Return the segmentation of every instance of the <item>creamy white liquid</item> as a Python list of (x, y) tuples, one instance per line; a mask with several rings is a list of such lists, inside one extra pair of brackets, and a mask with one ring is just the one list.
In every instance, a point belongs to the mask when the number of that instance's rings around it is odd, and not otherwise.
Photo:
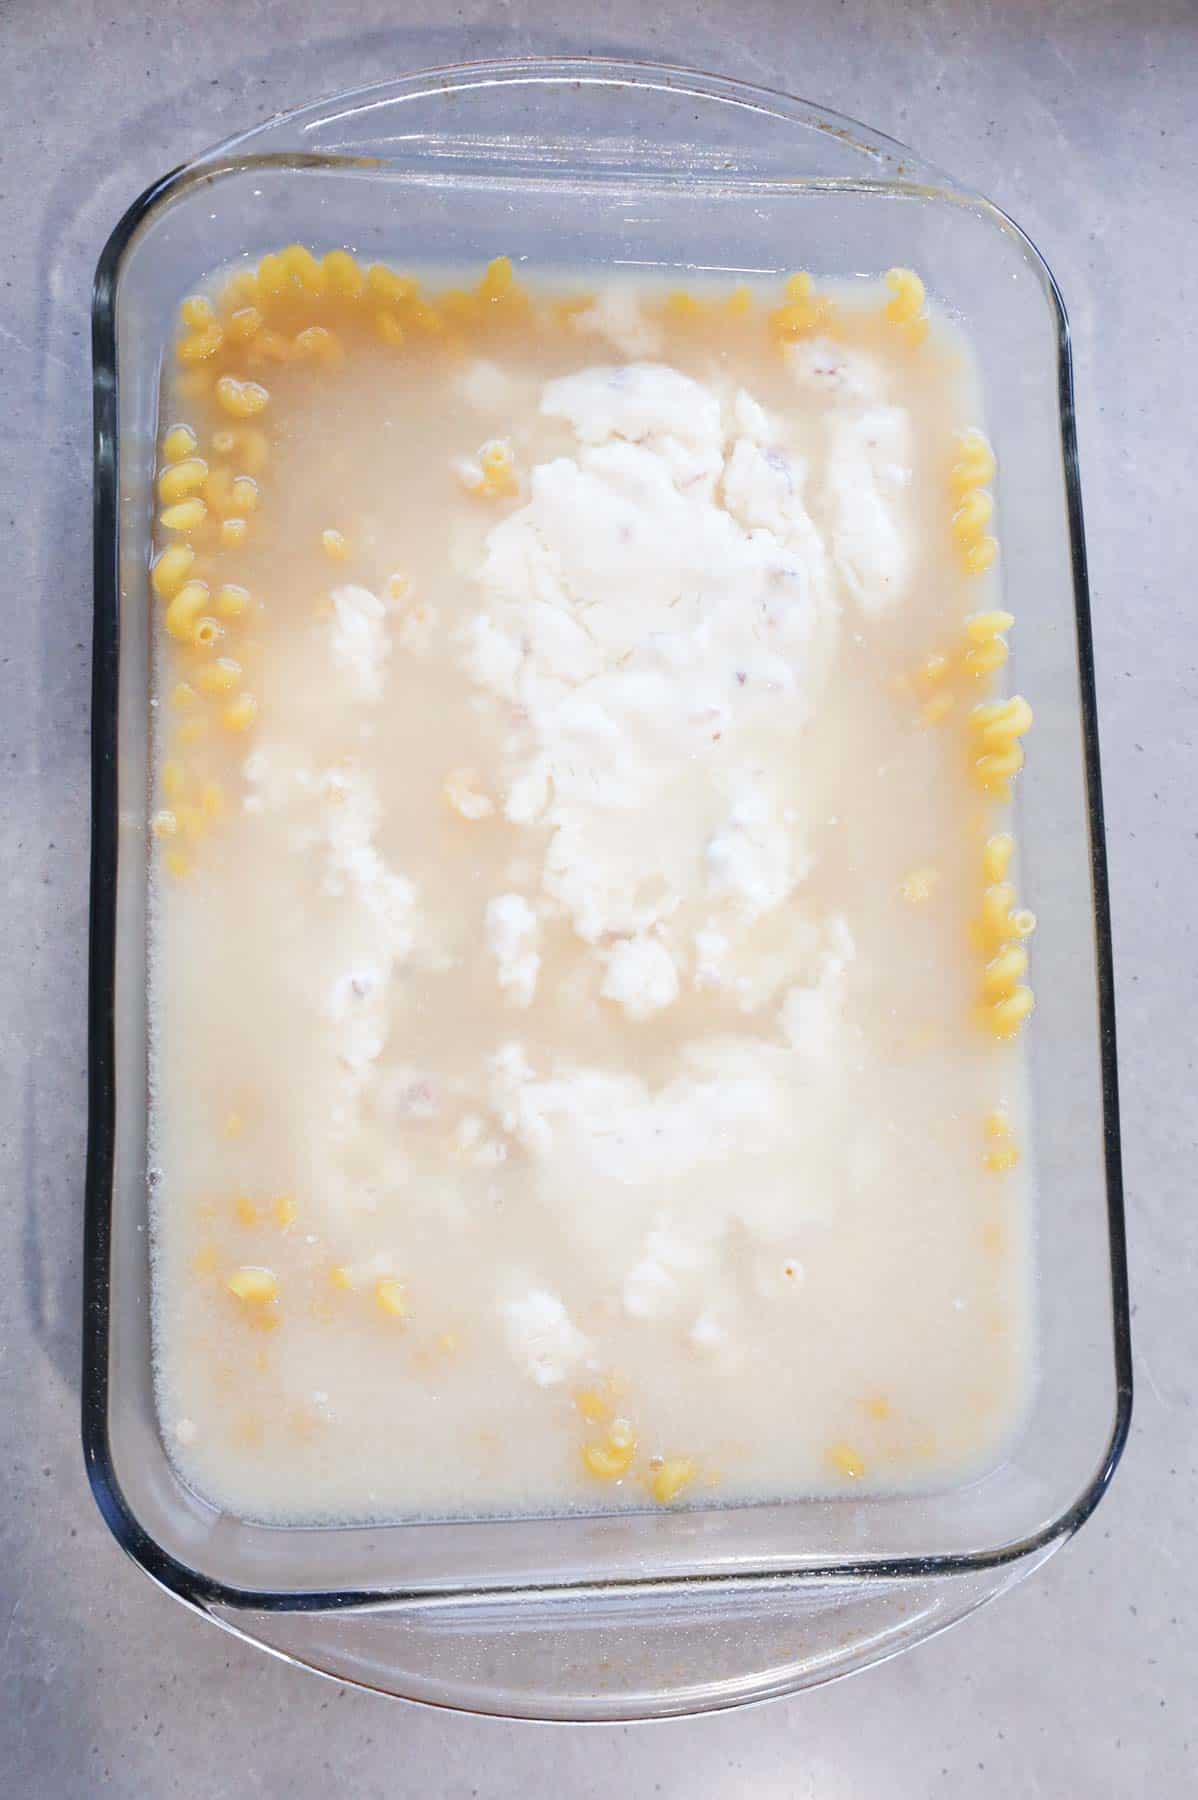
[[(658, 1457), (693, 1463), (687, 1502), (918, 1488), (969, 1478), (1001, 1455), (1025, 1403), (1030, 1368), (1027, 1162), (999, 1175), (986, 1165), (985, 1116), (1001, 1106), (1023, 1146), (1021, 1053), (981, 1036), (975, 1022), (979, 845), (1002, 821), (969, 783), (960, 725), (922, 726), (909, 676), (991, 593), (953, 563), (943, 474), (954, 432), (977, 421), (963, 347), (940, 326), (920, 355), (807, 341), (785, 355), (743, 325), (671, 335), (616, 289), (578, 323), (442, 359), (403, 359), (363, 341), (340, 370), (272, 369), (269, 462), (246, 546), (212, 554), (212, 580), (244, 583), (254, 602), (227, 641), (260, 702), (253, 733), (178, 747), (171, 691), (203, 658), (171, 646), (159, 654), (160, 754), (224, 785), (227, 810), (194, 846), (184, 878), (155, 877), (152, 961), (155, 1336), (162, 1431), (182, 1474), (200, 1493), (241, 1517), (311, 1520), (644, 1505)], [(608, 1429), (580, 1393), (631, 1424), (638, 1450), (621, 1480), (598, 1481), (581, 1457)], [(481, 445), (511, 442), (518, 493), (478, 494)], [(228, 1292), (237, 1267), (269, 1269), (279, 1296), (265, 1307)], [(933, 871), (929, 898), (903, 896), (915, 870)], [(345, 534), (344, 562), (321, 548), (326, 527)]]

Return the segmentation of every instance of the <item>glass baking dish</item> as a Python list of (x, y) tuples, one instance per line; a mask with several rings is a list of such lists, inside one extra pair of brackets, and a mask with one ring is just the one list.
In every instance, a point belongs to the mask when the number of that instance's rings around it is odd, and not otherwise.
[[(263, 125), (162, 178), (131, 207), (104, 249), (95, 286), (95, 602), (89, 1144), (84, 1295), (83, 1437), (92, 1488), (116, 1538), (156, 1581), (227, 1627), (321, 1671), (408, 1697), (514, 1716), (605, 1719), (699, 1711), (789, 1691), (879, 1659), (947, 1624), (1037, 1564), (1083, 1522), (1104, 1492), (1127, 1436), (1131, 1391), (1109, 938), (1090, 632), (1066, 322), (1053, 277), (1029, 240), (999, 211), (875, 132), (791, 98), (700, 74), (640, 64), (536, 59), (435, 71), (350, 94)], [(580, 1518), (274, 1530), (219, 1514), (179, 1482), (160, 1441), (151, 1383), (147, 1236), (146, 917), (150, 657), (147, 584), (160, 361), (180, 298), (216, 268), (293, 240), (452, 268), (507, 254), (534, 267), (775, 276), (800, 266), (842, 279), (911, 264), (976, 344), (998, 464), (1004, 588), (1019, 615), (1018, 680), (1038, 719), (1018, 820), (1024, 892), (1037, 914), (1037, 1011), (1030, 1043), (1038, 1201), (1039, 1380), (1027, 1425), (1003, 1464), (972, 1484), (941, 1493)]]

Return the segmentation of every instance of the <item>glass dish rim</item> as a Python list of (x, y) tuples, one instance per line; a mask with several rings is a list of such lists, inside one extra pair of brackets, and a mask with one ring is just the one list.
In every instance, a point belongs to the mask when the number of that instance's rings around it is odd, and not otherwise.
[[(93, 419), (93, 517), (92, 826), (89, 917), (87, 1136), (82, 1297), (81, 1425), (85, 1465), (98, 1508), (120, 1546), (155, 1582), (202, 1611), (216, 1605), (262, 1612), (313, 1612), (382, 1608), (462, 1597), (461, 1590), (357, 1589), (277, 1591), (236, 1588), (187, 1567), (146, 1530), (125, 1498), (113, 1460), (108, 1428), (111, 1223), (116, 1132), (114, 1019), (116, 976), (120, 591), (118, 565), (119, 481), (116, 294), (125, 254), (143, 225), (188, 187), (266, 163), (276, 167), (363, 167), (362, 157), (332, 153), (238, 154), (238, 144), (297, 118), (367, 96), (468, 78), (495, 82), (591, 80), (609, 85), (687, 87), (707, 99), (736, 103), (845, 136), (866, 154), (913, 160), (924, 173), (940, 174), (901, 143), (847, 117), (772, 88), (671, 64), (600, 57), (524, 57), (466, 62), (427, 69), (328, 97), (254, 126), (158, 178), (131, 204), (112, 231), (97, 262), (92, 301)], [(1084, 1524), (1107, 1490), (1128, 1438), (1132, 1403), (1130, 1323), (1120, 1139), (1112, 948), (1090, 605), (1075, 421), (1070, 329), (1053, 271), (1026, 234), (999, 206), (944, 176), (943, 199), (965, 201), (1014, 235), (1042, 280), (1055, 325), (1059, 419), (1076, 632), (1099, 1022), (1103, 1150), (1110, 1264), (1115, 1402), (1110, 1434), (1088, 1485), (1053, 1520), (1023, 1538), (977, 1551), (824, 1563), (782, 1573), (766, 1568), (727, 1572), (583, 1578), (549, 1584), (554, 1596), (675, 1593), (685, 1589), (797, 1585), (820, 1580), (917, 1579), (1001, 1569), (1058, 1544)], [(856, 188), (931, 192), (925, 183), (889, 177), (794, 177), (778, 186)], [(479, 1584), (468, 1591), (473, 1599), (534, 1597), (542, 1588)], [(386, 158), (370, 158), (368, 166), (386, 168)]]

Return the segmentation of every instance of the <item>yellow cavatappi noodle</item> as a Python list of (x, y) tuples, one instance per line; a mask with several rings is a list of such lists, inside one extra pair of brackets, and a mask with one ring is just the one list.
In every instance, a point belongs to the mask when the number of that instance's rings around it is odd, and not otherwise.
[(992, 835), (983, 847), (983, 872), (987, 883), (997, 883), (1005, 880), (1014, 851), (1014, 840), (1011, 834), (1006, 832)]
[[(1034, 1008), (1034, 995), (1023, 979), (1028, 969), (1028, 957), (1024, 942), (1035, 929), (1035, 915), (1014, 906), (1015, 888), (1005, 877), (1014, 850), (1010, 834), (999, 833), (987, 840), (982, 852), (983, 888), (981, 914), (974, 933), (983, 957), (981, 988), (981, 1020), (989, 1032), (1000, 1040), (1016, 1036)], [(1003, 1115), (992, 1114), (987, 1124), (987, 1134), (996, 1138), (1002, 1135), (998, 1122)], [(991, 1166), (1014, 1166), (1004, 1160)], [(1000, 879), (989, 878), (999, 872)]]
[(178, 343), (176, 352), (180, 364), (192, 365), (206, 361), (214, 356), (224, 345), (224, 331), (214, 320), (210, 325), (181, 339)]
[(176, 463), (193, 455), (197, 448), (198, 441), (194, 432), (184, 423), (169, 428), (163, 437), (162, 450), (163, 461), (167, 463)]
[(971, 710), (968, 721), (971, 736), (972, 764), (975, 778), (984, 790), (1000, 801), (1010, 800), (1011, 782), (1024, 766), (1025, 756), (1020, 740), (1030, 729), (1034, 721), (1032, 709), (1024, 696), (1014, 695), (1008, 701), (980, 704)]
[(296, 358), (319, 362), (327, 367), (339, 365), (344, 359), (345, 352), (339, 338), (325, 326), (309, 326), (298, 333), (294, 340), (293, 349)]
[(227, 322), (226, 329), (227, 336), (230, 341), (239, 344), (249, 343), (262, 328), (264, 321), (262, 312), (255, 306), (247, 305), (234, 311)]
[(216, 316), (211, 302), (205, 296), (192, 296), (185, 299), (180, 306), (180, 319), (190, 333), (201, 333), (207, 331), (216, 323)]
[(240, 381), (232, 375), (222, 375), (216, 383), (216, 399), (223, 410), (234, 418), (245, 419), (256, 416), (264, 411), (269, 403), (269, 391), (259, 383), (250, 380)]
[(511, 444), (505, 440), (490, 440), (481, 447), (478, 453), (478, 460), (482, 473), (482, 480), (478, 491), (490, 497), (509, 497), (518, 492), (518, 483), (515, 475), (514, 456)]
[(151, 570), (151, 584), (155, 592), (161, 599), (169, 601), (175, 596), (186, 580), (195, 562), (195, 550), (191, 545), (176, 543), (162, 551), (153, 564)]
[(208, 616), (203, 616), (196, 621), (191, 634), (191, 640), (195, 648), (206, 651), (214, 648), (224, 635), (224, 627), (218, 619)]
[(209, 590), (207, 583), (201, 580), (194, 579), (185, 582), (180, 586), (168, 603), (163, 618), (164, 627), (171, 637), (182, 643), (192, 643), (196, 624), (208, 604)]
[(983, 680), (1005, 664), (1010, 656), (1005, 634), (1014, 626), (1014, 615), (999, 609), (992, 609), (986, 612), (971, 615), (966, 621), (965, 629), (967, 644), (963, 657), (963, 665), (966, 672), (976, 678)]
[(885, 282), (892, 295), (883, 312), (888, 323), (899, 330), (905, 339), (913, 345), (921, 344), (930, 328), (926, 304), (926, 290), (922, 279), (912, 270), (896, 266), (886, 273)]
[(250, 605), (251, 597), (249, 591), (238, 583), (224, 583), (219, 589), (216, 598), (216, 610), (223, 620), (233, 621), (242, 617)]
[(227, 1279), (227, 1289), (237, 1299), (250, 1305), (264, 1305), (277, 1298), (279, 1290), (278, 1280), (272, 1271), (264, 1267), (245, 1265), (234, 1270)]
[(1008, 1130), (1006, 1138), (1002, 1141), (993, 1143), (985, 1150), (984, 1159), (987, 1167), (994, 1173), (1005, 1173), (1015, 1168), (1019, 1162), (1020, 1154), (1018, 1147), (1011, 1137)]
[(196, 672), (195, 681), (201, 692), (211, 696), (229, 695), (239, 687), (243, 672), (241, 664), (233, 657), (221, 657), (212, 662), (205, 663)]
[(956, 505), (951, 518), (952, 535), (965, 572), (972, 575), (982, 574), (992, 566), (998, 555), (998, 541), (987, 529), (993, 516), (994, 502), (989, 487), (997, 470), (993, 449), (982, 433), (975, 428), (963, 433), (958, 440), (948, 479), (949, 492)]
[(833, 318), (831, 302), (828, 297), (817, 293), (812, 276), (805, 271), (791, 275), (786, 284), (784, 302), (767, 315), (767, 324), (771, 335), (781, 347), (827, 329)]
[(253, 695), (243, 691), (221, 714), (221, 722), (225, 729), (231, 732), (244, 732), (253, 725), (257, 712), (257, 702)]
[(653, 1499), (662, 1505), (670, 1505), (695, 1481), (697, 1468), (693, 1459), (686, 1457), (673, 1457), (664, 1459), (652, 1469), (649, 1479), (649, 1489)]
[(630, 1423), (626, 1418), (618, 1417), (612, 1421), (602, 1442), (585, 1444), (581, 1453), (584, 1466), (591, 1475), (602, 1481), (618, 1480), (630, 1471), (636, 1453), (638, 1441)]
[(326, 254), (322, 263), (326, 284), (326, 291), (333, 296), (352, 301), (360, 299), (365, 287), (365, 278), (357, 260), (345, 250), (333, 250)]
[(387, 1315), (397, 1320), (404, 1320), (409, 1316), (410, 1306), (404, 1284), (394, 1277), (387, 1277), (377, 1281), (375, 1294), (378, 1305)]
[(579, 1391), (574, 1398), (574, 1403), (581, 1416), (588, 1422), (594, 1424), (606, 1423), (613, 1417), (614, 1406), (612, 1399), (602, 1390), (592, 1388)]
[(986, 1015), (988, 1026), (995, 1037), (1001, 1039), (1014, 1038), (1030, 1016), (1034, 1008), (1034, 994), (1028, 986), (1018, 985), (1007, 995), (993, 1003), (988, 1009)]
[(190, 456), (172, 463), (168, 460), (159, 477), (158, 486), (159, 498), (168, 506), (185, 500), (201, 491), (208, 476), (208, 464), (199, 456)]
[(828, 1447), (827, 1460), (830, 1466), (837, 1474), (850, 1481), (858, 1481), (865, 1475), (866, 1466), (863, 1458), (853, 1447), (844, 1442), (837, 1442)]
[(258, 484), (253, 477), (246, 475), (239, 475), (231, 481), (230, 497), (234, 514), (243, 517), (257, 509), (259, 495)]

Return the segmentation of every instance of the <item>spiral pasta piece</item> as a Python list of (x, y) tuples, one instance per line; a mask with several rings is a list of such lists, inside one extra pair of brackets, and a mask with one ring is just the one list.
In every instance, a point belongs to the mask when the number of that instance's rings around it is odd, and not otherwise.
[(1029, 964), (1026, 942), (1035, 928), (1035, 915), (1015, 906), (1015, 888), (1007, 877), (1014, 846), (1009, 833), (989, 837), (982, 851), (983, 892), (980, 915), (974, 929), (975, 941), (983, 959), (980, 989), (980, 1013), (983, 1026), (1000, 1041), (1014, 1037), (1032, 1013), (1035, 995), (1025, 981)]
[(900, 266), (888, 270), (884, 279), (891, 296), (884, 309), (884, 317), (912, 346), (921, 343), (927, 335), (929, 324), (926, 302), (926, 290), (922, 279), (912, 270)]
[(969, 716), (974, 776), (984, 790), (1000, 801), (1008, 801), (1011, 796), (1011, 782), (1024, 766), (1024, 751), (1020, 740), (1030, 730), (1034, 717), (1031, 706), (1023, 696), (1017, 694), (1007, 701), (986, 703), (973, 708)]
[(832, 306), (828, 297), (817, 293), (812, 275), (805, 271), (791, 275), (785, 285), (783, 302), (768, 314), (767, 323), (771, 335), (781, 347), (827, 328), (832, 319)]
[(980, 574), (992, 566), (998, 556), (998, 541), (987, 529), (993, 517), (994, 503), (990, 487), (996, 471), (996, 461), (992, 447), (979, 429), (971, 428), (959, 437), (948, 480), (950, 493), (956, 504), (951, 517), (951, 533), (961, 563), (967, 574)]

